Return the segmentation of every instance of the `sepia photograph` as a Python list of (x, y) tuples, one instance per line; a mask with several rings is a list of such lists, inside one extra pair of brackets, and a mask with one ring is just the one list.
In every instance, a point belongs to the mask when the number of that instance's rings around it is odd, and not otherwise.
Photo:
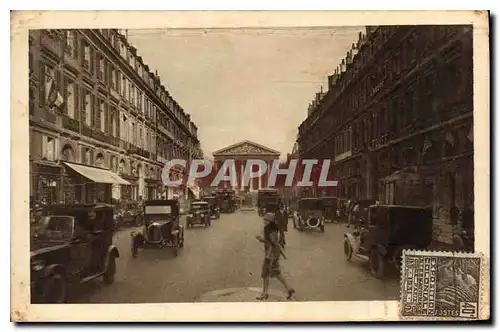
[(12, 205), (12, 321), (252, 321), (276, 321), (324, 321), (473, 320), (489, 318), (489, 254), (490, 232), (489, 199), (489, 31), (488, 12), (365, 12), (322, 12), (313, 13), (297, 12), (193, 12), (99, 12), (12, 12), (12, 186), (20, 190)]

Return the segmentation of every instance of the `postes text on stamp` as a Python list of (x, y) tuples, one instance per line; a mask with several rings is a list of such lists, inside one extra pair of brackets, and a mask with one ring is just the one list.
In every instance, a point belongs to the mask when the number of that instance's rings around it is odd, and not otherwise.
[(400, 314), (402, 319), (446, 319), (450, 320), (461, 319), (480, 319), (482, 256), (478, 254), (469, 254), (446, 252), (420, 251), (404, 251), (401, 275), (401, 287)]

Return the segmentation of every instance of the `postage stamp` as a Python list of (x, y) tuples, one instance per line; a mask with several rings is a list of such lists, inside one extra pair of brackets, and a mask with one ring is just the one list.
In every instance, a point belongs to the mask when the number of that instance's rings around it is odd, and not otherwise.
[(484, 258), (481, 254), (428, 251), (404, 251), (401, 275), (401, 286), (400, 315), (402, 319), (435, 320), (445, 319), (450, 320), (462, 319), (467, 320), (481, 319), (481, 294), (482, 296)]

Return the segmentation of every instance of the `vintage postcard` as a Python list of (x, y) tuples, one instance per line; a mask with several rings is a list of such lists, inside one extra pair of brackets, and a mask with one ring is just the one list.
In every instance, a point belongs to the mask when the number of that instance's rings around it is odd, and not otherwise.
[(11, 17), (12, 101), (12, 213), (11, 320), (19, 322), (119, 322), (231, 322), (485, 320), (490, 318), (489, 18), (487, 12), (75, 12), (13, 12)]

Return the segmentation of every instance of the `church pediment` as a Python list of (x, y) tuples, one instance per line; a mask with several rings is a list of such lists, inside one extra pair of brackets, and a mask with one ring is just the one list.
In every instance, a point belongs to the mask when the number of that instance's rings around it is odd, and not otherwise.
[(232, 156), (239, 155), (277, 155), (281, 154), (277, 151), (253, 142), (248, 141), (244, 141), (219, 150), (213, 153), (214, 156), (221, 155), (234, 155)]

